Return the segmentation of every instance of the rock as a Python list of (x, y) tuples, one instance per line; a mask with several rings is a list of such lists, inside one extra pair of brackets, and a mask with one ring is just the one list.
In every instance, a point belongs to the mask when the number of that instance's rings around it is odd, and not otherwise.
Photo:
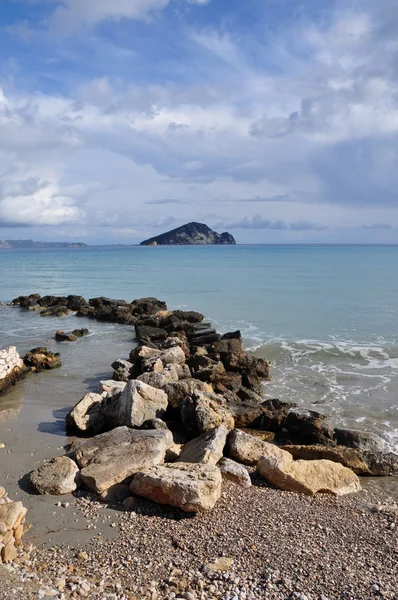
[(196, 391), (192, 395), (187, 397), (181, 404), (181, 416), (183, 423), (189, 432), (195, 435), (206, 432), (223, 425), (229, 430), (234, 429), (234, 419), (230, 412), (226, 407), (224, 397), (207, 392), (200, 392)]
[(274, 442), (275, 438), (275, 433), (273, 432), (260, 430), (239, 428), (240, 429), (245, 433), (258, 438), (263, 441), (271, 443)]
[(246, 465), (256, 465), (259, 459), (263, 456), (267, 455), (271, 452), (272, 456), (277, 455), (283, 457), (286, 453), (278, 448), (278, 447), (263, 441), (259, 438), (237, 429), (236, 429), (229, 434), (227, 446), (227, 450), (230, 457), (235, 460)]
[(41, 317), (45, 317), (50, 316), (59, 317), (66, 316), (72, 313), (72, 311), (68, 309), (65, 305), (55, 305), (40, 311), (39, 313)]
[(168, 333), (163, 329), (158, 328), (145, 325), (139, 325), (135, 325), (136, 339), (141, 343), (146, 343), (150, 342), (155, 343), (164, 341), (168, 337)]
[(126, 382), (111, 380), (100, 381), (99, 394), (103, 395), (108, 394), (113, 396), (122, 392), (123, 392), (126, 386)]
[(315, 460), (311, 461), (301, 460), (294, 461), (291, 454), (275, 446), (270, 448), (266, 456), (262, 456), (257, 463), (257, 471), (260, 476), (279, 489), (310, 495), (314, 495), (318, 492), (330, 493), (339, 496), (360, 491), (361, 487), (358, 477), (349, 469), (337, 463), (326, 460)]
[(167, 450), (166, 453), (165, 458), (165, 462), (170, 463), (175, 462), (179, 457), (182, 451), (184, 445), (173, 442)]
[(143, 430), (151, 430), (155, 429), (160, 430), (164, 430), (169, 431), (169, 429), (165, 421), (161, 420), (163, 419), (153, 418), (155, 419), (150, 419), (146, 421), (141, 425), (140, 429)]
[(62, 331), (58, 330), (55, 335), (55, 340), (61, 342), (73, 342), (77, 341), (78, 337), (75, 335), (71, 333), (66, 333)]
[(165, 504), (177, 507), (186, 512), (198, 512), (212, 509), (221, 496), (221, 474), (219, 469), (214, 466), (188, 463), (174, 463), (170, 464), (160, 465), (134, 475), (130, 488), (133, 494), (144, 497), (159, 504)]
[(232, 566), (234, 562), (234, 559), (229, 557), (220, 557), (220, 558), (213, 562), (206, 565), (206, 568), (211, 571), (216, 572), (227, 572)]
[(188, 395), (189, 397), (196, 392), (212, 392), (213, 388), (210, 385), (193, 378), (183, 379), (183, 380), (165, 385), (163, 389), (168, 396), (169, 406), (176, 409), (179, 408)]
[(285, 426), (286, 420), (291, 409), (298, 406), (294, 403), (283, 402), (277, 399), (269, 399), (261, 403), (262, 409), (262, 413), (258, 428), (268, 431), (279, 432)]
[(130, 490), (128, 485), (116, 484), (108, 489), (100, 495), (101, 501), (108, 503), (115, 504), (119, 503), (122, 504), (125, 500), (131, 496)]
[(0, 396), (4, 393), (22, 377), (26, 370), (23, 360), (20, 357), (15, 346), (10, 346), (6, 348), (0, 349)]
[(326, 416), (314, 411), (302, 409), (295, 409), (289, 413), (284, 423), (284, 427), (293, 438), (304, 444), (333, 444), (333, 430), (325, 424)]
[(161, 311), (167, 310), (167, 306), (165, 302), (152, 297), (147, 298), (143, 298), (134, 300), (131, 304), (133, 315), (151, 315)]
[(171, 314), (179, 320), (191, 323), (201, 323), (204, 319), (204, 315), (198, 312), (194, 311), (190, 311), (174, 310)]
[(129, 361), (121, 359), (119, 359), (115, 361), (111, 365), (114, 370), (113, 379), (116, 381), (126, 382), (131, 379), (141, 371), (137, 371), (137, 366), (133, 363)]
[(237, 372), (243, 374), (250, 373), (264, 380), (268, 380), (269, 378), (270, 362), (264, 359), (255, 357), (244, 352), (236, 352), (238, 353), (227, 354), (223, 355), (223, 362), (224, 366), (227, 371)]
[(9, 543), (5, 545), (1, 552), (1, 556), (2, 560), (4, 563), (8, 563), (14, 561), (17, 557), (18, 555), (17, 550), (15, 546), (14, 541), (10, 541)]
[(61, 363), (60, 356), (58, 353), (55, 354), (51, 352), (45, 347), (39, 347), (34, 349), (33, 349), (24, 356), (24, 362), (27, 367), (38, 372), (45, 370), (49, 370), (61, 367)]
[(97, 436), (81, 443), (76, 446), (76, 459), (82, 470), (81, 475), (82, 479), (90, 489), (98, 493), (102, 493), (114, 485), (122, 483), (139, 471), (160, 463), (164, 461), (166, 450), (172, 443), (172, 433), (167, 430), (135, 430), (124, 427), (119, 427), (109, 432)]
[(251, 479), (249, 473), (246, 468), (242, 465), (230, 459), (226, 458), (222, 458), (218, 465), (220, 469), (221, 473), (224, 478), (229, 480), (243, 487), (247, 488), (252, 486)]
[(106, 394), (88, 393), (83, 397), (67, 415), (65, 419), (68, 426), (83, 432), (99, 433), (105, 427), (106, 421), (106, 417), (104, 411)]
[(36, 470), (31, 473), (30, 478), (30, 483), (37, 493), (43, 495), (58, 495), (69, 494), (76, 490), (79, 484), (80, 479), (79, 474), (79, 470), (75, 462), (66, 456), (63, 456), (54, 458), (50, 461), (43, 464)]
[(191, 378), (191, 373), (189, 368), (187, 365), (174, 364), (170, 364), (160, 370), (162, 372), (145, 372), (136, 379), (158, 389), (161, 389), (171, 383), (176, 383), (181, 380)]
[(167, 394), (161, 390), (152, 387), (140, 381), (135, 380), (127, 383), (123, 392), (111, 405), (107, 411), (107, 421), (111, 427), (116, 427), (125, 425), (129, 427), (140, 427), (146, 420), (157, 418), (161, 418), (164, 414), (168, 405)]
[(340, 446), (334, 447), (327, 447), (319, 445), (298, 445), (283, 446), (283, 449), (289, 452), (295, 460), (299, 459), (304, 460), (319, 460), (324, 459), (339, 463), (353, 471), (358, 475), (363, 476), (379, 476), (394, 475), (398, 474), (398, 455), (366, 452), (357, 449)]
[(334, 431), (334, 439), (338, 445), (370, 452), (383, 452), (385, 449), (385, 443), (381, 438), (376, 435), (371, 433), (358, 431), (335, 428)]
[(199, 437), (192, 440), (184, 445), (183, 449), (176, 463), (182, 462), (185, 463), (199, 463), (203, 464), (216, 465), (223, 455), (223, 451), (226, 443), (227, 436), (230, 431), (224, 426), (222, 425), (212, 430), (207, 431)]
[(27, 513), (27, 509), (23, 506), (22, 502), (8, 502), (0, 505), (0, 523), (2, 523), (4, 527), (3, 528), (5, 532), (14, 530), (24, 519)]
[(90, 334), (89, 330), (86, 328), (82, 328), (80, 329), (76, 329), (72, 331), (72, 335), (76, 336), (78, 338), (84, 337)]

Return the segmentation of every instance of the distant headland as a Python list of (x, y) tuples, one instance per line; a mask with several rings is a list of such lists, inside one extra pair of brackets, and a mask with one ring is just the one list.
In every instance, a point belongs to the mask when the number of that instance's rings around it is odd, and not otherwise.
[(0, 240), (0, 249), (26, 249), (45, 248), (49, 249), (58, 248), (84, 248), (88, 246), (83, 243), (54, 242), (36, 242), (32, 240)]
[(204, 224), (195, 222), (191, 222), (187, 224), (157, 236), (151, 238), (141, 242), (140, 246), (174, 245), (235, 245), (236, 241), (232, 235), (226, 232), (220, 234), (214, 231)]

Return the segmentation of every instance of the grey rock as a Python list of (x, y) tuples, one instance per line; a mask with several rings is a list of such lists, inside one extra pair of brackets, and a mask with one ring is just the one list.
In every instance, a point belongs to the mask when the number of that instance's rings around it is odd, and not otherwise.
[(252, 482), (249, 473), (246, 468), (242, 465), (230, 459), (226, 458), (222, 458), (219, 463), (220, 470), (223, 477), (243, 487), (247, 488), (252, 486)]
[(133, 427), (140, 427), (146, 420), (162, 417), (164, 414), (168, 405), (168, 401), (166, 393), (161, 390), (152, 387), (140, 381), (132, 380), (127, 383), (125, 388), (121, 395), (107, 408), (107, 422), (112, 427), (124, 426)]
[(79, 469), (75, 462), (66, 456), (57, 457), (43, 464), (36, 470), (31, 473), (30, 478), (30, 482), (35, 491), (41, 495), (58, 495), (69, 494), (76, 490), (80, 482), (80, 478)]
[(217, 464), (223, 455), (223, 452), (228, 434), (228, 429), (222, 425), (207, 432), (185, 444), (181, 453), (176, 462), (191, 463), (197, 463), (215, 465)]

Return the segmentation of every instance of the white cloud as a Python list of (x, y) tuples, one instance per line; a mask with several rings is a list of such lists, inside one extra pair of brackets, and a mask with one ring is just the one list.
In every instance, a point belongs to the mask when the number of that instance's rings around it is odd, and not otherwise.
[[(60, 4), (54, 11), (49, 20), (49, 27), (59, 33), (72, 33), (81, 27), (92, 27), (104, 21), (109, 20), (117, 21), (123, 19), (144, 20), (165, 8), (170, 2), (170, 0), (61, 0)], [(211, 0), (186, 0), (191, 4), (204, 5)]]
[[(30, 94), (12, 89), (0, 96), (0, 219), (14, 224), (16, 211), (20, 220), (32, 224), (82, 222), (90, 229), (101, 227), (111, 235), (149, 235), (153, 228), (208, 218), (209, 213), (221, 213), (217, 220), (241, 226), (242, 232), (280, 231), (282, 235), (318, 235), (326, 223), (332, 229), (348, 227), (384, 233), (378, 223), (398, 224), (396, 192), (398, 185), (398, 74), (396, 68), (397, 51), (383, 32), (388, 20), (382, 12), (376, 17), (365, 1), (359, 11), (337, 8), (328, 19), (316, 24), (302, 23), (257, 42), (212, 29), (191, 32), (181, 41), (189, 56), (176, 75), (166, 61), (161, 83), (154, 76), (144, 83), (137, 77), (133, 82), (104, 75), (69, 90), (68, 95)], [(52, 25), (72, 29), (110, 19), (143, 19), (168, 4), (167, 0), (121, 1), (65, 0), (52, 16)], [(247, 218), (259, 210), (260, 199), (267, 199), (262, 214)]]

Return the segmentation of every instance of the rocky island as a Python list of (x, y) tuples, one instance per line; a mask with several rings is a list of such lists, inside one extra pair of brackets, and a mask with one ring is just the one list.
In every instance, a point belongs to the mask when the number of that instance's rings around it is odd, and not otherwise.
[(195, 222), (191, 222), (173, 230), (151, 238), (141, 242), (140, 246), (174, 245), (235, 245), (236, 241), (232, 235), (226, 232), (220, 234), (214, 231), (204, 224)]

